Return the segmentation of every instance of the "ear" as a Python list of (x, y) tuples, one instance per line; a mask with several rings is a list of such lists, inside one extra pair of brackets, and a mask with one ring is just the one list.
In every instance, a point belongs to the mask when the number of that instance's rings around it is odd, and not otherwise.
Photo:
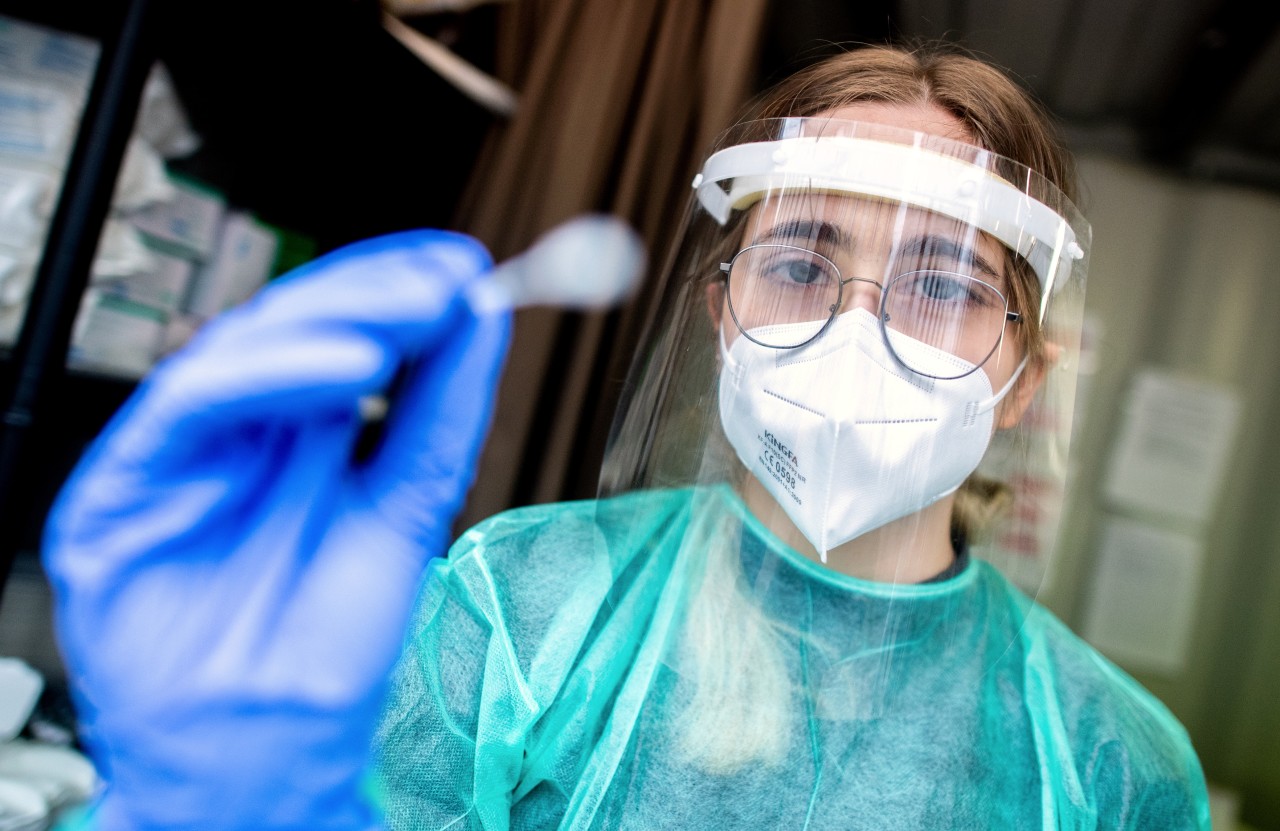
[(723, 315), (725, 286), (723, 281), (716, 281), (706, 286), (705, 292), (708, 314), (717, 329), (720, 327)]
[(1046, 342), (1044, 355), (1037, 359), (1029, 361), (1013, 388), (1001, 402), (997, 409), (996, 429), (1008, 429), (1017, 425), (1025, 414), (1036, 394), (1043, 384), (1049, 369), (1056, 365), (1061, 355), (1060, 345)]

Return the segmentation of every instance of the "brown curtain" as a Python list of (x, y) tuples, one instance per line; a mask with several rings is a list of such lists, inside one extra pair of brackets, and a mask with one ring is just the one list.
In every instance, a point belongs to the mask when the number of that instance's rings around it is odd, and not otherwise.
[(519, 312), (493, 429), (479, 468), (477, 483), (459, 521), (463, 528), (509, 506), (594, 496), (603, 450), (621, 384), (647, 316), (660, 290), (660, 271), (685, 205), (697, 164), (715, 135), (732, 122), (753, 90), (767, 0), (516, 0), (500, 11), (496, 63), (497, 75), (520, 92), (519, 108), (512, 120), (496, 127), (483, 147), (454, 226), (480, 238), (499, 260), (519, 252), (550, 227), (583, 211), (609, 211), (631, 222), (649, 246), (650, 262), (644, 285), (624, 308), (586, 315), (538, 308)]

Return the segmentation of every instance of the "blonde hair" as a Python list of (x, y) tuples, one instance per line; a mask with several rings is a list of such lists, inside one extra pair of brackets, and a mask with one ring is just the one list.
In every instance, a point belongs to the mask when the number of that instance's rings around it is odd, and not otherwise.
[[(790, 689), (783, 661), (784, 632), (749, 600), (738, 558), (741, 528), (723, 515), (718, 521), (693, 524), (685, 548), (697, 550), (701, 570), (693, 579), (682, 644), (696, 673), (693, 696), (677, 725), (676, 747), (686, 761), (710, 773), (729, 774), (747, 765), (775, 765), (785, 759), (795, 691)], [(1033, 97), (999, 69), (949, 44), (933, 43), (912, 47), (864, 46), (822, 60), (780, 82), (749, 104), (745, 120), (815, 116), (859, 102), (928, 104), (944, 108), (965, 125), (973, 143), (1036, 171), (1070, 199), (1075, 199), (1074, 165), (1056, 134), (1052, 118)], [(1005, 485), (974, 473), (963, 483), (954, 503), (952, 527), (969, 540), (980, 536), (1012, 500)], [(1006, 255), (1012, 308), (1030, 311), (1039, 309), (1039, 282), (1028, 264), (1011, 252)], [(1024, 345), (1031, 361), (1045, 361), (1045, 339), (1036, 314), (1024, 314)]]
[(684, 539), (685, 567), (696, 567), (697, 573), (690, 575), (691, 602), (683, 622), (681, 665), (692, 667), (693, 695), (675, 723), (675, 744), (681, 758), (706, 772), (723, 775), (733, 774), (747, 764), (777, 764), (784, 757), (788, 734), (785, 723), (791, 708), (788, 675), (783, 664), (782, 632), (748, 598), (737, 559), (741, 542), (741, 525), (721, 508), (701, 512), (695, 508), (695, 518)]

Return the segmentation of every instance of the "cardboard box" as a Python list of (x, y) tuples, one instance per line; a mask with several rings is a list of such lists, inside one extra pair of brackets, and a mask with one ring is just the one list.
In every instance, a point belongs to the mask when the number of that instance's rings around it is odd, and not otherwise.
[(246, 300), (271, 278), (279, 246), (279, 239), (273, 230), (245, 212), (231, 212), (226, 215), (213, 256), (198, 267), (185, 307), (186, 311), (199, 317), (210, 318)]
[(225, 200), (221, 194), (208, 187), (181, 177), (171, 176), (175, 192), (172, 201), (154, 203), (131, 215), (129, 219), (137, 229), (148, 236), (156, 247), (187, 258), (202, 261), (209, 259), (213, 255), (217, 245), (226, 208)]

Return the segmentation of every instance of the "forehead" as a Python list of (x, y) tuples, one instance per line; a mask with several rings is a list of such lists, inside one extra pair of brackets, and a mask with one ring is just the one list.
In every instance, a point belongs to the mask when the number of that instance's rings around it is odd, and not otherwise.
[[(1002, 273), (1004, 245), (971, 224), (957, 219), (896, 201), (844, 194), (813, 193), (800, 190), (772, 194), (748, 210), (742, 241), (743, 246), (763, 242), (778, 242), (811, 247), (828, 256), (848, 256), (889, 258), (902, 251), (938, 250), (938, 241), (950, 243), (952, 248), (968, 250), (987, 263), (993, 272)], [(922, 245), (922, 240), (931, 241), (931, 245)]]

